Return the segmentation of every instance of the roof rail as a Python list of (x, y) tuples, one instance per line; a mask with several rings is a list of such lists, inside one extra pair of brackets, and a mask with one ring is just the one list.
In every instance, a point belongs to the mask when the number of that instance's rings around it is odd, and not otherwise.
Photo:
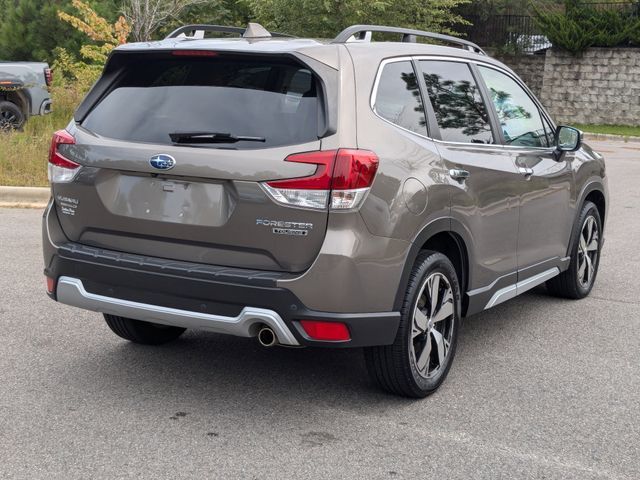
[(293, 36), (287, 34), (275, 32), (269, 32), (260, 25), (255, 23), (249, 23), (247, 27), (241, 27), (201, 24), (195, 24), (185, 25), (178, 28), (165, 37), (165, 39), (177, 38), (181, 36), (187, 36), (195, 38), (203, 38), (205, 32), (212, 32), (236, 34), (246, 38), (288, 37), (293, 39)]
[(372, 32), (391, 33), (402, 34), (402, 42), (411, 43), (416, 43), (416, 37), (425, 37), (449, 43), (458, 45), (471, 51), (485, 55), (487, 54), (476, 44), (469, 41), (448, 35), (418, 30), (404, 28), (374, 25), (353, 25), (343, 30), (333, 39), (331, 43), (346, 43), (353, 38), (357, 41), (370, 41)]

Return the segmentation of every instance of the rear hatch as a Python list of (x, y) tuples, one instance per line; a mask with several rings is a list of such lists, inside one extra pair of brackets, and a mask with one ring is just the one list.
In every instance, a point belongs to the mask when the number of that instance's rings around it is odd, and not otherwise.
[(290, 154), (320, 150), (327, 108), (322, 79), (310, 67), (287, 55), (263, 56), (180, 50), (143, 54), (118, 54), (87, 98), (94, 100), (90, 108), (68, 128), (76, 143), (58, 146), (62, 156), (82, 166), (72, 182), (52, 184), (62, 228), (71, 241), (106, 249), (185, 261), (246, 268), (294, 272), (306, 270), (317, 256), (325, 236), (328, 210), (297, 209), (281, 205), (269, 197), (261, 182), (314, 175), (318, 165), (284, 161)]

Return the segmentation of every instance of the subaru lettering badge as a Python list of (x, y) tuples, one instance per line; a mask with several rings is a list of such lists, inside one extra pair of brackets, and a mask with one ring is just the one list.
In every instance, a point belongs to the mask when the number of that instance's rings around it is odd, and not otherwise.
[(161, 170), (168, 170), (174, 167), (176, 162), (172, 156), (165, 154), (158, 154), (151, 157), (149, 161), (150, 164), (153, 168)]

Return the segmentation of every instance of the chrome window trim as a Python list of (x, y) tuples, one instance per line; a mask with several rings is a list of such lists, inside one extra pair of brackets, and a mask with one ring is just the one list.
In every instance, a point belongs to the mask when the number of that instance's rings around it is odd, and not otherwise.
[[(396, 124), (383, 117), (376, 111), (375, 104), (382, 72), (385, 66), (392, 63), (407, 62), (410, 64), (412, 69), (416, 75), (419, 73), (414, 70), (411, 56), (404, 56), (402, 57), (395, 57), (384, 59), (378, 67), (370, 98), (370, 107), (375, 116), (389, 124), (404, 131), (427, 140), (434, 140), (427, 135), (423, 135)], [(428, 133), (428, 127), (425, 125), (425, 132)], [(427, 121), (425, 110), (425, 121)]]
[[(377, 70), (370, 97), (370, 107), (375, 116), (392, 126), (421, 138), (437, 143), (445, 145), (464, 146), (497, 148), (502, 149), (516, 149), (521, 152), (523, 149), (532, 150), (539, 150), (551, 153), (554, 147), (536, 147), (505, 145), (501, 143), (487, 144), (464, 142), (456, 142), (440, 140), (409, 130), (382, 117), (375, 109), (375, 104), (380, 80), (382, 72), (385, 66), (391, 63), (414, 60), (419, 62), (420, 60), (449, 61), (468, 64), (472, 63), (494, 69), (512, 78), (525, 92), (529, 96), (541, 113), (552, 127), (557, 128), (546, 110), (526, 85), (516, 75), (502, 67), (479, 59), (470, 59), (450, 56), (421, 54), (419, 55), (391, 57), (383, 59), (380, 63)], [(494, 108), (493, 105), (489, 106), (485, 105), (486, 108)]]

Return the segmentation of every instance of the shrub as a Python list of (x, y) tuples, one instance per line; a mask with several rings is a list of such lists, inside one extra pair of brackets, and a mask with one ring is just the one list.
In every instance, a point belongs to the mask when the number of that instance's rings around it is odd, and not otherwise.
[(75, 82), (78, 88), (87, 90), (99, 76), (108, 56), (112, 49), (125, 42), (130, 31), (130, 27), (122, 15), (113, 25), (97, 14), (88, 4), (78, 0), (72, 0), (72, 5), (79, 13), (82, 18), (60, 11), (58, 13), (59, 18), (87, 36), (95, 44), (84, 44), (80, 49), (80, 61), (63, 48), (54, 49), (55, 57), (54, 66), (59, 78)]
[(579, 0), (566, 0), (564, 4), (565, 8), (563, 12), (537, 5), (532, 6), (536, 22), (544, 35), (548, 38), (554, 46), (568, 51), (576, 55), (591, 47), (604, 47), (627, 46), (640, 43), (640, 16), (632, 15), (631, 9), (607, 10), (597, 9)]

